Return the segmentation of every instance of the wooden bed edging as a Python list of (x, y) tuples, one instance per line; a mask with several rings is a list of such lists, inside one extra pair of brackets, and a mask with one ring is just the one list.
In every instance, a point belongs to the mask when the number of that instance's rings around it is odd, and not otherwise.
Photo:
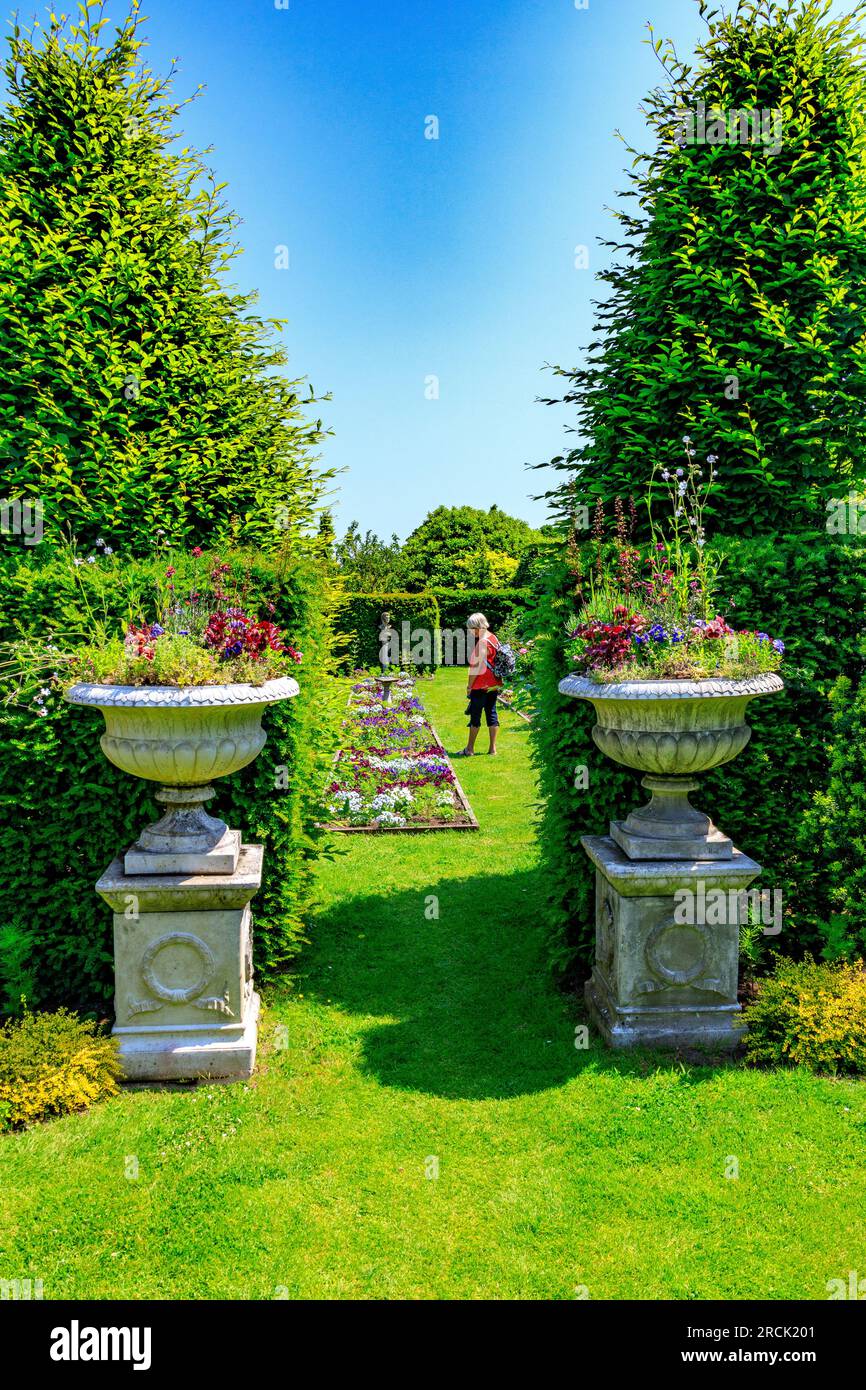
[[(454, 768), (450, 755), (445, 754), (454, 776), (454, 788), (457, 798), (470, 820), (461, 822), (424, 822), (401, 826), (362, 825), (358, 826), (343, 826), (333, 823), (317, 823), (315, 828), (337, 833), (390, 834), (400, 834), (416, 832), (457, 831), (479, 830), (480, 826)], [(444, 747), (434, 726), (425, 711), (425, 716), (437, 746)], [(342, 750), (338, 750), (333, 759), (335, 765)], [(351, 707), (352, 693), (347, 702), (347, 709)]]

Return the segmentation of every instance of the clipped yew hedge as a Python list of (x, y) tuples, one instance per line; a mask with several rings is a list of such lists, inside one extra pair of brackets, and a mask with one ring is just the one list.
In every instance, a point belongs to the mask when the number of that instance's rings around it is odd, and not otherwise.
[(514, 615), (525, 610), (531, 599), (531, 591), (527, 589), (508, 588), (488, 589), (449, 589), (436, 587), (432, 590), (438, 602), (442, 629), (454, 631), (465, 630), (468, 617), (475, 612), (481, 612), (485, 614), (494, 632), (509, 622)]
[(387, 592), (340, 594), (336, 599), (334, 619), (338, 631), (337, 650), (341, 669), (346, 672), (377, 665), (380, 659), (380, 619), (384, 610), (389, 612), (392, 626), (402, 635), (402, 623), (408, 622), (412, 631), (430, 634), (430, 661), (417, 660), (413, 663), (426, 671), (440, 665), (441, 651), (438, 636), (440, 625), (440, 611), (436, 597), (428, 591), (419, 593)]
[[(159, 816), (150, 784), (114, 769), (99, 750), (103, 721), (98, 711), (69, 707), (58, 694), (51, 694), (41, 718), (35, 705), (0, 705), (0, 852), (5, 866), (0, 886), (0, 1010), (15, 1012), (23, 992), (32, 1008), (64, 1005), (88, 1012), (104, 1009), (112, 989), (112, 912), (94, 893), (94, 884), (113, 856), (129, 847), (143, 826)], [(252, 765), (217, 783), (216, 811), (230, 824), (242, 829), (245, 841), (265, 846), (263, 886), (254, 902), (257, 973), (266, 981), (295, 956), (303, 940), (310, 907), (314, 864), (325, 846), (316, 826), (337, 732), (339, 713), (333, 680), (332, 632), (321, 581), (310, 562), (295, 558), (282, 574), (279, 561), (252, 555), (229, 555), (234, 571), (248, 574), (248, 607), (272, 598), (275, 620), (304, 654), (296, 673), (302, 692), (295, 699), (272, 706), (265, 714), (268, 744)], [(124, 622), (133, 604), (150, 613), (150, 590), (165, 561), (104, 561), (79, 569), (77, 577), (45, 547), (39, 564), (11, 563), (0, 574), (0, 631), (64, 643), (85, 624), (86, 607)]]

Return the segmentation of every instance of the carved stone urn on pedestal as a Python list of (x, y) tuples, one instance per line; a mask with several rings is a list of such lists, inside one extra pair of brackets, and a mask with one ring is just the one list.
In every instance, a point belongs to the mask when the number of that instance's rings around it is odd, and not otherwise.
[(253, 990), (251, 900), (261, 884), (263, 847), (241, 844), (241, 834), (204, 810), (216, 793), (209, 782), (239, 770), (254, 760), (267, 740), (260, 723), (267, 705), (296, 696), (300, 689), (293, 678), (283, 677), (259, 685), (239, 684), (186, 687), (77, 684), (65, 696), (71, 703), (100, 709), (107, 727), (99, 742), (107, 758), (125, 772), (161, 784), (155, 798), (166, 810), (160, 820), (142, 830), (136, 843), (112, 862), (95, 887), (114, 911), (115, 1033), (128, 1080), (167, 1080), (196, 1077), (249, 1077), (255, 1061), (259, 999)]
[[(751, 736), (745, 713), (752, 698), (784, 690), (780, 676), (767, 674), (744, 680), (630, 681), (602, 685), (576, 674), (563, 679), (560, 693), (592, 702), (598, 719), (591, 733), (596, 744), (611, 759), (644, 773), (643, 783), (651, 799), (622, 821), (611, 822), (609, 836), (585, 836), (581, 842), (596, 871), (596, 948), (593, 974), (585, 989), (591, 1019), (612, 1046), (735, 1046), (743, 1034), (736, 1026), (740, 922), (746, 909), (743, 893), (760, 873), (760, 866), (738, 850), (688, 798), (699, 786), (696, 775), (728, 762), (744, 749)], [(727, 908), (711, 920), (702, 908), (710, 893)]]

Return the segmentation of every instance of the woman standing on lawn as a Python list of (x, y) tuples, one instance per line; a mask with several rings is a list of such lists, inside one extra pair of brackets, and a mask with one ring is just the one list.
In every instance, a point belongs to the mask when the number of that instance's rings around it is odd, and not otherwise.
[(498, 695), (502, 688), (502, 683), (491, 668), (495, 653), (499, 645), (498, 639), (489, 629), (488, 621), (483, 613), (474, 613), (468, 618), (467, 626), (472, 649), (469, 655), (469, 663), (467, 687), (469, 723), (469, 733), (467, 746), (459, 756), (474, 756), (475, 743), (480, 730), (482, 711), (486, 717), (490, 742), (488, 753), (495, 756), (499, 718), (496, 706)]

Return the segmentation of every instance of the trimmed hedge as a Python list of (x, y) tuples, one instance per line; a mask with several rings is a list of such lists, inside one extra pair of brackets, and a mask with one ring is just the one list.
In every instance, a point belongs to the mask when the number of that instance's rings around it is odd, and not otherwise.
[[(439, 604), (441, 629), (465, 632), (467, 619), (474, 612), (479, 611), (485, 614), (494, 632), (507, 623), (515, 613), (524, 610), (531, 600), (531, 591), (527, 589), (449, 589), (437, 587), (432, 590)], [(451, 664), (448, 660), (449, 653), (446, 647), (443, 658), (444, 664)]]
[[(339, 594), (335, 602), (334, 621), (338, 630), (337, 653), (341, 668), (346, 671), (378, 665), (380, 658), (380, 618), (384, 611), (389, 611), (392, 625), (402, 635), (402, 624), (408, 621), (411, 631), (420, 630), (431, 635), (430, 661), (414, 661), (418, 668), (428, 670), (440, 665), (442, 648), (439, 642), (440, 612), (437, 600), (430, 591), (417, 593), (393, 592)], [(408, 662), (409, 654), (405, 652), (403, 660)]]
[[(0, 705), (0, 853), (6, 866), (0, 887), (0, 1000), (13, 1012), (23, 991), (32, 1007), (67, 1006), (90, 1011), (109, 999), (112, 985), (111, 912), (94, 891), (94, 884), (114, 854), (128, 848), (144, 825), (160, 814), (150, 795), (156, 786), (122, 773), (106, 760), (98, 745), (104, 722), (99, 712), (68, 706), (58, 692), (47, 697), (43, 718), (32, 705)], [(310, 906), (314, 862), (324, 849), (323, 833), (315, 830), (339, 725), (339, 697), (332, 673), (332, 636), (321, 580), (307, 560), (293, 559), (287, 580), (275, 559), (235, 554), (227, 557), (236, 571), (248, 573), (248, 606), (272, 598), (277, 622), (303, 652), (299, 697), (272, 707), (265, 716), (269, 744), (250, 766), (218, 782), (216, 811), (251, 842), (265, 845), (263, 886), (254, 903), (257, 973), (267, 981), (299, 951)], [(0, 574), (0, 629), (44, 640), (49, 632), (64, 646), (64, 634), (85, 626), (86, 606), (122, 621), (140, 608), (150, 612), (149, 590), (165, 562), (116, 560), (77, 570), (86, 597), (82, 598), (74, 575), (43, 548), (40, 567), (23, 563)], [(178, 585), (187, 577), (179, 564)]]
[[(737, 760), (705, 776), (695, 800), (740, 847), (762, 865), (761, 887), (781, 887), (785, 908), (783, 934), (774, 943), (782, 954), (797, 956), (825, 945), (819, 924), (853, 891), (849, 876), (833, 881), (816, 839), (808, 840), (799, 833), (815, 797), (827, 789), (834, 717), (829, 693), (840, 675), (857, 678), (862, 669), (861, 627), (866, 607), (866, 545), (859, 540), (833, 541), (822, 532), (804, 536), (729, 540), (717, 544), (726, 557), (722, 574), (725, 593), (736, 603), (734, 621), (739, 628), (759, 627), (786, 640), (785, 694), (754, 701), (748, 709), (753, 739)], [(534, 616), (542, 650), (539, 662), (540, 707), (531, 729), (541, 781), (543, 820), (541, 839), (548, 893), (546, 906), (547, 952), (552, 970), (565, 977), (584, 972), (591, 963), (594, 937), (594, 874), (579, 842), (582, 834), (606, 834), (609, 820), (624, 817), (643, 798), (639, 775), (606, 759), (591, 740), (594, 711), (588, 703), (561, 697), (556, 686), (567, 670), (564, 655), (564, 625), (575, 608), (572, 577), (563, 558), (549, 570)], [(575, 768), (582, 764), (589, 769), (589, 788), (575, 788)], [(849, 772), (863, 784), (863, 766)], [(862, 827), (851, 827), (850, 835), (862, 835)]]

